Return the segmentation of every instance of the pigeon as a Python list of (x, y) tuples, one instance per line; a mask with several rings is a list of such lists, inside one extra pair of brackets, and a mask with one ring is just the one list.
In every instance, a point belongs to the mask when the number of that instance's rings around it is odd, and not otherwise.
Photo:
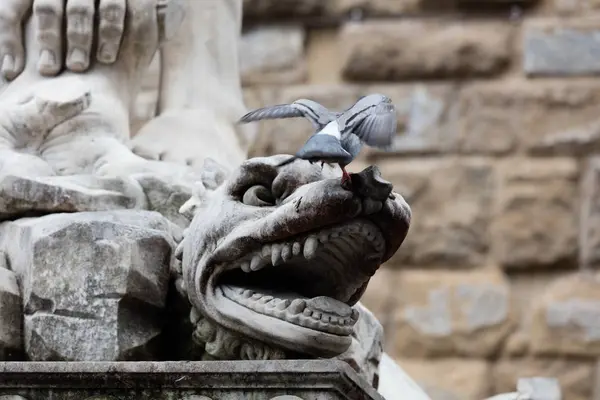
[(320, 161), (324, 163), (338, 163), (342, 171), (342, 186), (350, 182), (350, 177), (345, 169), (360, 152), (364, 144), (386, 150), (391, 144), (396, 131), (397, 122), (395, 108), (390, 98), (380, 94), (371, 94), (360, 98), (357, 102), (349, 108), (342, 112), (331, 111), (315, 101), (304, 99), (297, 100), (290, 104), (283, 104), (256, 109), (248, 113), (241, 118), (239, 123), (247, 123), (267, 119), (277, 119), (303, 117), (309, 120), (313, 125), (315, 132), (294, 156), (278, 165), (280, 166), (290, 163), (299, 158), (314, 162)]

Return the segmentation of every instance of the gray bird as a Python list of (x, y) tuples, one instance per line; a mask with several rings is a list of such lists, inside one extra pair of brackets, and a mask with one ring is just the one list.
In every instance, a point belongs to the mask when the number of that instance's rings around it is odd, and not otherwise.
[(298, 158), (316, 162), (338, 163), (343, 171), (342, 182), (343, 186), (351, 179), (345, 168), (360, 152), (364, 143), (370, 146), (384, 149), (389, 147), (396, 132), (397, 119), (394, 106), (389, 98), (380, 94), (371, 94), (360, 98), (354, 105), (342, 112), (331, 111), (320, 104), (311, 100), (301, 99), (289, 104), (284, 104), (266, 107), (249, 112), (240, 119), (239, 123), (246, 123), (266, 119), (305, 117), (311, 122), (316, 131), (293, 157), (278, 165), (281, 166), (292, 162)]

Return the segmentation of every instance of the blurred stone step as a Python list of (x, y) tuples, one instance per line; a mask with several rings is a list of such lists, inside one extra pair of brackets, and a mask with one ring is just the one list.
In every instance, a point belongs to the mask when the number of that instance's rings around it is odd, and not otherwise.
[(206, 400), (212, 399), (243, 400), (249, 399), (256, 400), (310, 400), (314, 399), (335, 400), (385, 400), (374, 389), (354, 372), (348, 364), (338, 360), (288, 360), (284, 361), (219, 361), (195, 362), (0, 362), (0, 396), (23, 396), (26, 400), (109, 399), (119, 400), (142, 399), (165, 400), (169, 399)]

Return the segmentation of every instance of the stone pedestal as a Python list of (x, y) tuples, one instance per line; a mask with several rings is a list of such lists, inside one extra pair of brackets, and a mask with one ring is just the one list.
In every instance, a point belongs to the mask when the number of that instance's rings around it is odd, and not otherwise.
[(289, 361), (220, 361), (198, 362), (0, 362), (0, 399), (12, 399), (41, 400), (89, 400), (93, 399), (130, 400), (291, 400), (384, 400), (381, 396), (361, 378), (344, 362), (333, 360), (293, 360)]

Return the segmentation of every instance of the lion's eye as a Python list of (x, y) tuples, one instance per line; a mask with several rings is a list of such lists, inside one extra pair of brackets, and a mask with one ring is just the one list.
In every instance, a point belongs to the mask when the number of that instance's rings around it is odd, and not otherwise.
[(264, 186), (260, 185), (255, 185), (246, 190), (243, 196), (242, 202), (247, 205), (263, 207), (266, 206), (271, 206), (275, 205), (275, 198), (269, 189)]

